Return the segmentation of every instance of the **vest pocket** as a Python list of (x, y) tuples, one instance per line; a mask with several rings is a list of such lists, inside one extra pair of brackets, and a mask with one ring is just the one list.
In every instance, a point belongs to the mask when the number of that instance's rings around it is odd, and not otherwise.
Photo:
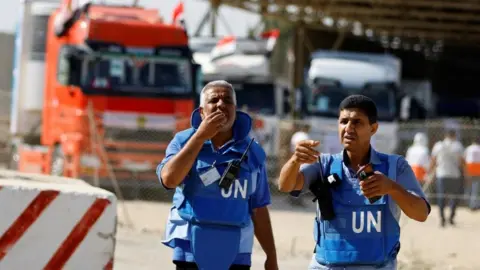
[(247, 225), (250, 217), (248, 204), (248, 200), (236, 199), (229, 199), (209, 197), (194, 196), (191, 200), (192, 212), (194, 221), (199, 223), (225, 225), (240, 227)]

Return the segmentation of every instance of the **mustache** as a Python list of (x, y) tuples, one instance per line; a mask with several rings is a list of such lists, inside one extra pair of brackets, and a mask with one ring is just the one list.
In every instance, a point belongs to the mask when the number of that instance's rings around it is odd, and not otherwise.
[(345, 133), (341, 136), (345, 138), (346, 137), (356, 138), (358, 136), (355, 134), (347, 133), (349, 134)]

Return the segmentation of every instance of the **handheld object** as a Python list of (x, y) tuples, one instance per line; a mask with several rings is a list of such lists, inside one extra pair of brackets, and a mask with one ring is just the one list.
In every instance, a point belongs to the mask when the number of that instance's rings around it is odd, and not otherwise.
[[(327, 220), (332, 220), (335, 218), (335, 214), (333, 206), (333, 198), (330, 189), (334, 184), (331, 179), (326, 179), (323, 174), (322, 170), (320, 168), (319, 173), (319, 178), (311, 183), (309, 187), (310, 191), (315, 195), (313, 202), (317, 201), (320, 212), (322, 219)], [(333, 177), (333, 182), (336, 182), (338, 176)], [(321, 165), (320, 156), (318, 161)]]
[[(359, 170), (358, 170), (356, 174), (358, 178), (362, 181), (363, 181), (370, 176), (374, 174), (374, 171), (371, 163), (368, 163), (368, 164), (361, 166)], [(381, 197), (382, 196), (377, 196), (375, 197), (369, 198), (369, 202), (372, 204), (379, 200)]]
[(249, 143), (246, 149), (239, 160), (230, 161), (221, 178), (219, 182), (219, 186), (224, 189), (228, 190), (235, 179), (236, 179), (240, 170), (240, 166), (246, 157), (246, 155), (254, 139), (252, 138)]

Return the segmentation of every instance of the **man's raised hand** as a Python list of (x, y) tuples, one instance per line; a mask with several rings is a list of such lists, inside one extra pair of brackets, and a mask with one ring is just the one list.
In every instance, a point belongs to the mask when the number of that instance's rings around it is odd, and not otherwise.
[(216, 135), (223, 125), (227, 122), (227, 118), (225, 114), (219, 110), (216, 110), (216, 111), (206, 116), (202, 121), (197, 131), (197, 135), (201, 138), (205, 140), (206, 140), (210, 139)]
[(296, 144), (295, 151), (292, 157), (294, 161), (302, 164), (306, 163), (310, 164), (315, 162), (317, 161), (320, 154), (317, 150), (313, 149), (316, 147), (321, 143), (319, 141), (311, 140), (304, 140), (302, 141), (301, 141)]

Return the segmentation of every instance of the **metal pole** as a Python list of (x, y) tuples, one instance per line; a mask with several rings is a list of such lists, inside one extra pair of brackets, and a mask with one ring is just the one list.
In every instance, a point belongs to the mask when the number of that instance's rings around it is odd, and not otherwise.
[(304, 23), (300, 23), (295, 26), (296, 29), (294, 37), (294, 52), (295, 56), (293, 68), (293, 78), (291, 92), (291, 115), (293, 119), (297, 118), (296, 103), (296, 89), (300, 87), (304, 79), (303, 77), (304, 73), (304, 52), (305, 32), (305, 28), (303, 24)]
[(221, 0), (210, 0), (211, 6), (211, 18), (210, 16), (211, 22), (211, 26), (210, 33), (211, 37), (215, 37), (216, 35), (216, 26), (218, 14), (218, 10), (220, 6), (221, 2)]

